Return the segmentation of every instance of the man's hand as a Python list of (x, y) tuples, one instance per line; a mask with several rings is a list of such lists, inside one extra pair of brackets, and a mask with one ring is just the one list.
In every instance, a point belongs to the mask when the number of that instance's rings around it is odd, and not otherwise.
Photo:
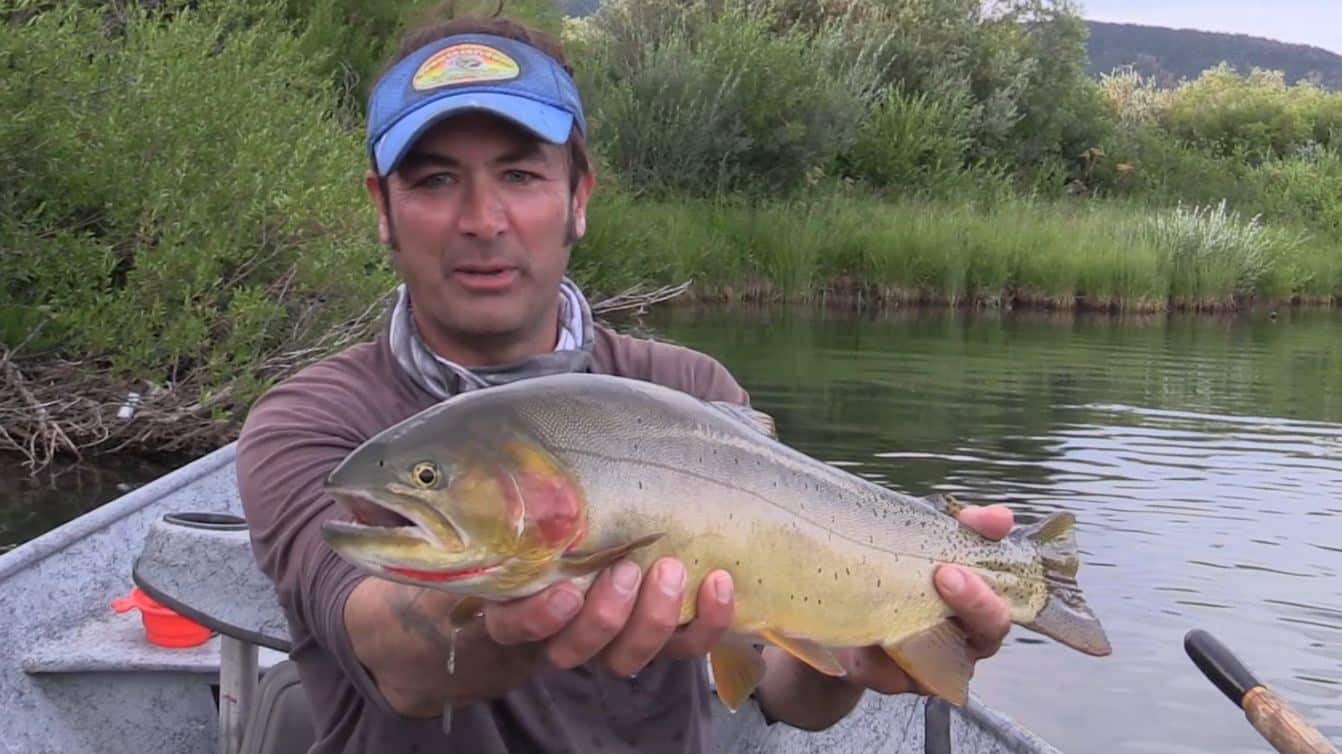
[(486, 629), (493, 640), (503, 646), (543, 642), (545, 659), (555, 668), (568, 669), (596, 659), (617, 676), (632, 677), (657, 656), (677, 658), (705, 655), (730, 625), (733, 615), (733, 586), (729, 573), (715, 570), (704, 579), (697, 594), (697, 617), (683, 628), (677, 628), (684, 592), (686, 571), (682, 563), (672, 558), (661, 558), (649, 568), (646, 576), (634, 562), (625, 559), (602, 571), (585, 595), (571, 583), (556, 584), (531, 597), (504, 603), (489, 603), (484, 611)]
[[(956, 615), (956, 619), (964, 629), (976, 660), (990, 657), (998, 651), (1010, 628), (1009, 610), (1005, 601), (992, 591), (982, 579), (967, 569), (953, 565), (942, 565), (935, 571), (934, 582), (940, 595)], [(836, 651), (836, 656), (849, 672), (845, 680), (861, 688), (869, 688), (884, 694), (923, 691), (879, 646)], [(1001, 540), (1013, 526), (1013, 514), (1005, 506), (968, 507), (959, 514), (959, 521), (990, 539)]]
[[(837, 650), (835, 656), (849, 673), (843, 678), (834, 678), (820, 674), (776, 647), (766, 647), (765, 654), (768, 671), (757, 693), (760, 703), (771, 716), (798, 728), (820, 730), (835, 724), (853, 709), (867, 688), (885, 694), (924, 691), (879, 646)], [(987, 658), (997, 652), (1010, 628), (1008, 607), (978, 575), (959, 566), (943, 565), (934, 574), (935, 586), (964, 629), (977, 659)], [(988, 538), (998, 540), (1007, 534), (1014, 524), (1012, 512), (1004, 506), (968, 506), (959, 513), (960, 522)]]

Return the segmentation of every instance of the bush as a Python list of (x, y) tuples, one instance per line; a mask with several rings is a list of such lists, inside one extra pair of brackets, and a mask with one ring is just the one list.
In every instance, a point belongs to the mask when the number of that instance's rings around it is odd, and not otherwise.
[[(334, 87), (286, 26), (281, 5), (253, 3), (244, 10), (222, 0), (202, 0), (198, 8), (155, 18), (143, 11), (129, 11), (123, 33), (109, 35), (99, 12), (73, 7), (39, 14), (22, 25), (0, 28), (0, 57), (7, 67), (0, 105), (9, 115), (0, 126), (0, 158), (9, 168), (0, 190), (1, 280), (10, 311), (4, 319), (42, 332), (27, 348), (53, 347), (72, 356), (102, 360), (116, 379), (162, 386), (195, 380), (211, 391), (234, 384), (238, 406), (245, 406), (266, 356), (309, 344), (333, 325), (360, 310), (391, 284), (359, 180), (365, 164), (360, 133), (337, 122)], [(12, 345), (17, 334), (11, 325), (5, 341)]]
[(1172, 93), (1161, 119), (1163, 127), (1176, 138), (1220, 156), (1259, 161), (1273, 157), (1285, 157), (1308, 144), (1331, 145), (1342, 115), (1342, 93), (1326, 93), (1306, 81), (1288, 87), (1281, 72), (1257, 70), (1242, 76), (1224, 64), (1183, 85)]
[(942, 194), (957, 182), (963, 171), (967, 155), (972, 145), (970, 111), (965, 90), (952, 91), (951, 96), (937, 100), (927, 93), (907, 93), (896, 87), (891, 87), (860, 128), (856, 142), (841, 158), (842, 169), (848, 175), (900, 193), (917, 193)]
[(1244, 297), (1265, 292), (1264, 285), (1279, 258), (1289, 255), (1301, 240), (1264, 227), (1257, 216), (1244, 221), (1238, 212), (1228, 211), (1226, 201), (1213, 206), (1177, 207), (1173, 210), (1155, 215), (1141, 226), (1142, 235), (1160, 251), (1168, 272), (1172, 299), (1188, 301), (1225, 291)]
[(830, 169), (837, 156), (851, 145), (877, 82), (874, 46), (852, 48), (839, 24), (828, 24), (814, 31), (793, 24), (779, 29), (777, 15), (764, 5), (743, 0), (726, 0), (718, 10), (698, 2), (685, 9), (666, 0), (620, 0), (606, 4), (591, 18), (585, 36), (588, 108), (593, 120), (594, 144), (631, 191), (705, 196), (738, 191), (758, 195), (792, 191)]

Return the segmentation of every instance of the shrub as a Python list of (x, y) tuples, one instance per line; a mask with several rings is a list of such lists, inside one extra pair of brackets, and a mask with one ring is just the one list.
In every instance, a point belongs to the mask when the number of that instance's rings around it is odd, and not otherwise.
[(953, 91), (950, 97), (938, 100), (927, 93), (909, 93), (892, 86), (860, 128), (856, 141), (840, 160), (848, 175), (903, 193), (940, 193), (951, 186), (962, 173), (969, 150), (972, 144), (970, 114), (965, 90)]
[(359, 181), (364, 164), (360, 133), (339, 125), (333, 86), (287, 28), (279, 4), (252, 3), (244, 19), (224, 0), (202, 0), (197, 8), (154, 18), (144, 11), (129, 11), (123, 33), (109, 35), (99, 12), (74, 6), (39, 14), (20, 26), (0, 28), (0, 57), (8, 68), (0, 104), (9, 115), (0, 126), (0, 160), (10, 167), (0, 190), (1, 279), (11, 319), (42, 330), (28, 348), (49, 347), (106, 364), (115, 378), (166, 386), (194, 379), (217, 390), (239, 377), (256, 377), (262, 359), (279, 351), (310, 344), (328, 327), (362, 309), (391, 280), (370, 229), (371, 220)]
[(839, 24), (833, 22), (813, 31), (796, 24), (779, 28), (777, 14), (763, 4), (741, 0), (726, 0), (718, 10), (697, 2), (685, 8), (664, 0), (619, 0), (607, 4), (589, 20), (585, 67), (592, 72), (587, 93), (596, 147), (632, 191), (697, 195), (743, 192), (757, 195), (791, 191), (830, 168), (836, 156), (852, 144), (878, 78), (874, 70), (877, 44), (853, 49)]
[(1157, 214), (1143, 224), (1142, 235), (1159, 249), (1169, 271), (1172, 297), (1187, 299), (1227, 290), (1246, 297), (1260, 292), (1262, 284), (1279, 256), (1293, 243), (1293, 239), (1264, 227), (1257, 216), (1244, 221), (1238, 212), (1228, 210), (1224, 200), (1216, 205), (1186, 207), (1181, 204), (1173, 210)]

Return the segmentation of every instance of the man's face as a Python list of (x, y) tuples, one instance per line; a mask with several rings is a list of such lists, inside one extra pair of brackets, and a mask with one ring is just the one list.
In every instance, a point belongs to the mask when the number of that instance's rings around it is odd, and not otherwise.
[(593, 183), (587, 175), (571, 193), (568, 146), (545, 143), (508, 122), (483, 113), (467, 113), (439, 123), (416, 142), (387, 181), (392, 220), (389, 228), (375, 175), (368, 174), (368, 189), (379, 210), (383, 243), (394, 243), (396, 263), (409, 290), (417, 325), (429, 345), (439, 351), (505, 352), (553, 348), (556, 331), (558, 288), (568, 263), (570, 243), (585, 230), (585, 205)]

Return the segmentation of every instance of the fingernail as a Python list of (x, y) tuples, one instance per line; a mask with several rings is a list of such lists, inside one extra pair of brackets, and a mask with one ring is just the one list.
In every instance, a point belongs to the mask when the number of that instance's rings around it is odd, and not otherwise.
[(942, 588), (945, 592), (952, 593), (958, 593), (965, 587), (965, 578), (958, 568), (943, 568), (940, 574), (940, 580)]
[(627, 560), (623, 560), (615, 565), (612, 575), (612, 581), (617, 591), (623, 594), (630, 594), (636, 589), (641, 575), (641, 570), (637, 564)]
[(577, 595), (566, 589), (560, 589), (552, 592), (547, 601), (548, 607), (553, 616), (558, 619), (567, 619), (576, 614), (580, 607), (581, 602)]
[(682, 593), (686, 577), (685, 567), (677, 560), (667, 560), (660, 564), (658, 575), (659, 585), (664, 593), (671, 597)]
[(727, 604), (732, 600), (734, 583), (730, 574), (723, 573), (718, 575), (714, 585), (714, 591), (715, 597), (720, 604)]

